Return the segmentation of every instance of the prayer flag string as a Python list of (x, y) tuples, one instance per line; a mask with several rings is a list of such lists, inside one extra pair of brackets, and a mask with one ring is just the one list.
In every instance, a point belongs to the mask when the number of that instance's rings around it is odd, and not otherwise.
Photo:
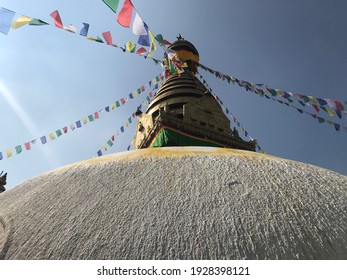
[[(300, 113), (305, 113), (311, 116), (316, 119), (321, 123), (326, 122), (334, 126), (336, 131), (342, 131), (347, 132), (347, 127), (344, 126), (331, 120), (327, 120), (324, 118), (318, 116), (317, 113), (323, 111), (331, 117), (337, 117), (340, 119), (347, 119), (347, 111), (345, 111), (346, 101), (333, 100), (325, 98), (317, 98), (312, 96), (308, 96), (301, 94), (295, 94), (281, 90), (277, 89), (273, 89), (263, 84), (257, 84), (238, 79), (228, 75), (222, 74), (221, 72), (213, 70), (201, 64), (198, 64), (201, 68), (218, 78), (229, 81), (228, 83), (236, 84), (241, 87), (262, 97), (273, 100), (281, 104), (286, 105), (295, 109)], [(316, 113), (311, 113), (303, 110), (291, 104), (294, 102), (298, 103), (303, 107), (308, 107), (313, 109)], [(279, 99), (280, 96), (284, 101)], [(271, 93), (271, 97), (267, 95)]]
[[(49, 140), (53, 141), (53, 140), (57, 139), (63, 135), (73, 131), (76, 129), (83, 127), (89, 123), (99, 120), (103, 113), (112, 111), (128, 102), (130, 99), (134, 99), (150, 87), (157, 89), (159, 88), (159, 84), (165, 79), (165, 74), (161, 73), (148, 82), (132, 92), (126, 96), (119, 99), (109, 105), (90, 114), (89, 115), (61, 128), (52, 131), (45, 135), (33, 140), (25, 142), (24, 144), (18, 145), (13, 148), (7, 148), (4, 153), (0, 151), (0, 160), (4, 159), (4, 154), (8, 158), (16, 154), (16, 155), (20, 154), (25, 150), (30, 151), (35, 144), (40, 143), (43, 145), (47, 144)], [(151, 91), (149, 95), (153, 98), (153, 92)]]
[[(242, 125), (238, 120), (224, 104), (217, 94), (214, 93), (212, 89), (208, 84), (201, 74), (198, 72), (200, 80), (204, 84), (206, 88), (208, 88), (216, 100), (221, 106), (224, 112), (231, 117), (233, 121), (241, 130), (244, 134), (246, 138), (250, 141), (255, 141), (257, 142), (248, 132)], [(262, 153), (266, 153), (264, 149), (257, 143), (256, 146), (257, 149)]]
[[(120, 134), (125, 132), (125, 129), (129, 127), (129, 125), (133, 123), (133, 120), (136, 120), (137, 117), (134, 111), (127, 119), (119, 129), (117, 130), (115, 134), (110, 137), (106, 142), (97, 152), (97, 156), (102, 156), (104, 151), (105, 152), (115, 144), (116, 139)], [(141, 109), (142, 107), (146, 107), (156, 95), (157, 94), (152, 92), (158, 88), (156, 85), (150, 92), (147, 97), (143, 100), (139, 106), (137, 106), (137, 109)], [(159, 84), (159, 88), (162, 84), (166, 79), (167, 78), (163, 75), (157, 85)], [(127, 149), (128, 151), (130, 148), (130, 144)]]

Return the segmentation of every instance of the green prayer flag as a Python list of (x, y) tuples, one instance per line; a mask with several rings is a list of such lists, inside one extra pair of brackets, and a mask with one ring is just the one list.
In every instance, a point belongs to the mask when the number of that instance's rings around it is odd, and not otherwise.
[(326, 121), (322, 118), (320, 117), (316, 118), (318, 119), (319, 123), (324, 123)]
[(96, 39), (95, 40), (95, 41), (100, 43), (104, 43), (104, 42), (98, 35)]
[(138, 88), (137, 91), (138, 94), (142, 94), (140, 93), (142, 92), (140, 88)]
[(20, 145), (18, 146), (16, 146), (15, 149), (17, 154), (20, 154), (22, 151), (22, 146)]
[(128, 119), (129, 124), (130, 123), (132, 123), (132, 118), (130, 116)]
[(35, 18), (30, 21), (32, 22), (29, 22), (29, 25), (36, 26), (47, 25), (49, 24), (39, 19), (35, 19)]
[(56, 133), (56, 134), (59, 138), (62, 134), (61, 130), (57, 130)]
[(161, 45), (165, 46), (164, 40), (162, 36), (162, 34), (159, 34), (155, 36), (155, 38)]
[(115, 14), (117, 11), (117, 9), (119, 4), (119, 0), (102, 0)]
[(90, 122), (94, 121), (93, 115), (89, 115), (88, 118)]
[(113, 142), (110, 140), (108, 140), (107, 143), (111, 148), (113, 146)]
[(116, 103), (116, 107), (120, 107), (120, 105), (119, 101), (114, 102)]

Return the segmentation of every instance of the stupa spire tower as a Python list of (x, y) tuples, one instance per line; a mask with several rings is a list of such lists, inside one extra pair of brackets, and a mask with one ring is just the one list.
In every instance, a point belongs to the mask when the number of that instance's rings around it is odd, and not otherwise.
[(222, 109), (209, 90), (196, 78), (197, 68), (199, 61), (199, 53), (193, 44), (179, 35), (176, 41), (172, 43), (169, 47), (175, 54), (178, 60), (186, 63), (188, 67), (185, 72), (181, 73), (174, 72), (165, 82), (149, 105), (145, 113), (137, 112), (138, 117), (138, 121), (135, 140), (135, 147), (139, 149), (153, 147), (176, 146), (209, 146), (233, 148), (255, 151), (255, 143), (242, 140), (239, 136), (236, 130), (231, 130), (229, 120), (224, 113)]

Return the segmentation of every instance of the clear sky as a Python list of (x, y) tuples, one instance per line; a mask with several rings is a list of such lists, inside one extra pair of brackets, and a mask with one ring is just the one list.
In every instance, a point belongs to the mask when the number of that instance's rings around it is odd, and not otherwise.
[[(216, 1), (204, 0), (132, 0), (134, 5), (143, 19), (155, 35), (160, 33), (169, 41), (174, 41), (179, 33), (194, 44), (200, 53), (200, 62), (206, 66), (237, 78), (292, 92), (323, 98), (347, 100), (347, 1), (341, 0), (322, 1), (318, 0), (220, 0)], [(51, 26), (25, 26), (6, 35), (0, 34), (0, 150), (4, 155), (7, 149), (31, 141), (83, 118), (127, 95), (162, 72), (162, 68), (151, 61), (106, 45), (87, 40), (83, 37)], [(337, 131), (327, 123), (320, 124), (311, 117), (279, 103), (260, 97), (237, 86), (215, 78), (204, 70), (200, 70), (201, 74), (249, 133), (269, 154), (319, 166), (347, 175), (347, 133)], [(32, 146), (32, 150), (0, 160), (0, 170), (8, 172), (8, 189), (30, 178), (61, 166), (94, 157), (99, 149), (122, 125), (145, 96), (141, 95), (116, 110), (104, 115), (99, 119), (44, 145), (38, 144)], [(53, 10), (58, 10), (65, 25), (74, 24), (79, 32), (83, 21), (90, 24), (89, 35), (102, 37), (102, 32), (111, 31), (114, 43), (124, 44), (129, 40), (136, 42), (137, 38), (130, 29), (121, 27), (116, 21), (116, 15), (100, 0), (87, 1), (55, 0), (46, 1), (42, 0), (3, 0), (0, 5), (21, 14), (41, 19), (53, 25), (53, 20), (49, 15)], [(115, 144), (107, 153), (114, 153), (126, 150), (135, 133), (135, 124), (131, 124), (128, 129), (117, 137)], [(154, 53), (154, 58), (163, 58), (163, 50), (159, 48)], [(346, 118), (333, 120), (347, 127)], [(329, 119), (324, 112), (320, 115)], [(120, 8), (124, 1), (120, 0)]]

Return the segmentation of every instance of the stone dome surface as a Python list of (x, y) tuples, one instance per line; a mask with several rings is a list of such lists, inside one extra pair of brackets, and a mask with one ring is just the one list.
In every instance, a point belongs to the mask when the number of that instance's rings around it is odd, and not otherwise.
[(137, 150), (105, 156), (84, 161), (60, 168), (31, 179), (10, 190), (0, 194), (0, 259), (197, 259), (347, 259), (347, 176), (306, 164), (252, 152), (229, 149), (204, 147), (176, 147)]

